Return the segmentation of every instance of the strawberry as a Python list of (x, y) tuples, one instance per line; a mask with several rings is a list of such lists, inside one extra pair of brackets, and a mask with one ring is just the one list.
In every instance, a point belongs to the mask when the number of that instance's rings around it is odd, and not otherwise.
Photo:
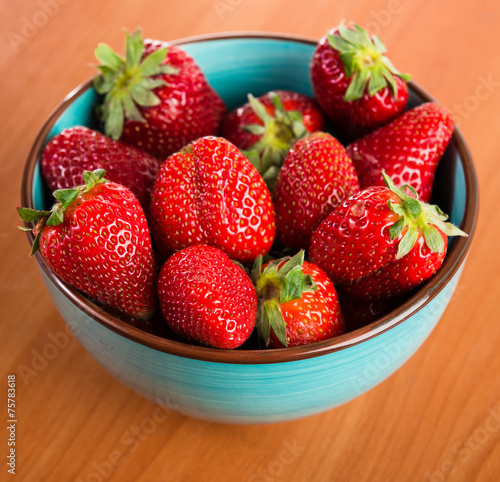
[(98, 67), (100, 74), (95, 77), (94, 89), (103, 96), (100, 111), (106, 135), (136, 146), (163, 160), (196, 138), (217, 133), (226, 110), (225, 104), (220, 97), (208, 83), (203, 73), (192, 57), (179, 48), (157, 40), (142, 40), (139, 29), (132, 35), (126, 34), (126, 57), (122, 58), (112, 51), (110, 47), (101, 43), (94, 53), (101, 63)]
[(454, 122), (450, 113), (444, 107), (431, 102), (427, 102), (409, 110), (392, 121), (348, 145), (346, 149), (354, 164), (359, 178), (361, 189), (373, 185), (384, 185), (382, 171), (383, 169), (398, 187), (407, 184), (413, 186), (419, 195), (420, 199), (426, 202), (430, 200), (434, 175), (438, 164), (453, 134)]
[(105, 169), (108, 180), (121, 184), (129, 189), (138, 199), (144, 209), (149, 209), (149, 202), (152, 190), (161, 162), (154, 157), (134, 147), (112, 139), (99, 132), (83, 126), (78, 126), (65, 129), (51, 140), (44, 149), (41, 159), (41, 170), (43, 177), (51, 192), (58, 189), (72, 188), (80, 184), (83, 171), (92, 171), (99, 168)]
[(316, 132), (298, 141), (289, 151), (278, 177), (273, 194), (273, 201), (276, 213), (277, 238), (283, 245), (295, 248), (304, 248), (308, 247), (312, 233), (324, 218), (342, 201), (359, 190), (359, 185), (355, 169), (346, 151), (339, 141), (328, 133)]
[(257, 259), (252, 270), (252, 278), (256, 287), (259, 300), (259, 307), (257, 317), (257, 329), (259, 336), (268, 347), (277, 348), (283, 346), (295, 346), (307, 344), (331, 338), (344, 332), (344, 324), (336, 291), (333, 284), (328, 278), (324, 271), (317, 266), (304, 260), (304, 251), (300, 250), (293, 258), (287, 257), (271, 261), (262, 266), (262, 257)]
[(222, 135), (242, 150), (253, 163), (272, 189), (274, 181), (288, 151), (293, 144), (308, 133), (322, 130), (324, 126), (324, 117), (316, 101), (308, 96), (297, 92), (281, 90), (275, 90), (256, 98), (248, 94), (249, 102), (230, 112), (225, 118), (222, 128)]
[(224, 138), (209, 136), (196, 140), (177, 153), (169, 157), (161, 167), (154, 187), (151, 206), (151, 228), (154, 240), (161, 256), (167, 257), (176, 251), (195, 244), (206, 244), (220, 248), (231, 258), (243, 263), (253, 262), (259, 254), (265, 255), (270, 249), (275, 237), (275, 217), (270, 194), (261, 176), (240, 150)]
[(438, 207), (419, 201), (416, 191), (410, 186), (396, 187), (392, 180), (383, 172), (386, 186), (372, 186), (353, 195), (336, 208), (320, 225), (312, 236), (310, 248), (310, 259), (324, 270), (335, 284), (342, 285), (344, 290), (353, 298), (368, 301), (391, 298), (410, 291), (428, 279), (440, 268), (447, 251), (447, 236), (467, 236), (463, 231), (446, 221), (447, 217)]
[(32, 255), (39, 249), (49, 268), (65, 282), (103, 304), (138, 319), (147, 319), (151, 317), (155, 306), (155, 287), (156, 275), (148, 226), (142, 209), (137, 199), (127, 188), (104, 179), (104, 170), (99, 169), (94, 171), (84, 171), (83, 176), (86, 184), (72, 189), (56, 190), (53, 194), (58, 201), (50, 211), (38, 211), (27, 208), (18, 208), (19, 215), (26, 222), (38, 222), (33, 230), (36, 235), (32, 250)]
[(209, 346), (226, 349), (236, 348), (248, 339), (255, 325), (257, 309), (257, 296), (251, 280), (242, 268), (228, 258), (220, 249), (205, 245), (193, 245), (177, 252), (168, 259), (160, 271), (158, 282), (159, 301), (163, 315), (170, 327), (181, 336)]
[(331, 30), (321, 38), (315, 50), (311, 61), (310, 72), (314, 95), (333, 125), (351, 139), (359, 136), (391, 120), (404, 110), (408, 97), (408, 88), (406, 82), (411, 78), (406, 74), (399, 73), (385, 55), (386, 48), (377, 36), (370, 36), (365, 30), (354, 24), (347, 25), (343, 23)]

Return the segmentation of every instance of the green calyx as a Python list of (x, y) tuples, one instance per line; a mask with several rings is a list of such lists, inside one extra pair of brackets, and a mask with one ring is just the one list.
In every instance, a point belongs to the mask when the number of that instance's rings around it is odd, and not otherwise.
[(251, 276), (257, 291), (259, 302), (256, 327), (259, 337), (267, 345), (269, 344), (271, 328), (283, 346), (287, 347), (286, 330), (286, 324), (280, 309), (280, 305), (293, 300), (302, 298), (303, 293), (314, 291), (318, 288), (310, 275), (304, 275), (302, 268), (304, 260), (304, 251), (302, 250), (293, 257), (287, 257), (271, 261), (263, 270), (262, 263), (262, 256), (258, 256), (252, 269)]
[(350, 29), (343, 23), (339, 26), (337, 34), (328, 34), (328, 39), (331, 46), (338, 51), (344, 66), (346, 78), (353, 76), (344, 97), (348, 102), (361, 98), (364, 94), (366, 87), (370, 96), (374, 95), (379, 91), (388, 86), (393, 96), (397, 101), (397, 86), (394, 76), (398, 76), (406, 81), (410, 81), (410, 76), (399, 72), (385, 55), (386, 49), (378, 36), (371, 36), (363, 29), (355, 24)]
[[(451, 223), (447, 222), (448, 217), (437, 205), (431, 205), (419, 200), (416, 190), (411, 186), (405, 185), (400, 188), (396, 186), (391, 178), (382, 170), (383, 179), (386, 185), (389, 189), (399, 197), (400, 202), (396, 203), (388, 201), (388, 205), (391, 210), (401, 218), (388, 228), (392, 240), (396, 239), (403, 231), (406, 227), (406, 231), (399, 243), (396, 259), (400, 259), (410, 252), (414, 246), (420, 233), (424, 236), (425, 243), (432, 252), (441, 253), (445, 248), (444, 241), (439, 230), (448, 236), (467, 236), (467, 234)], [(411, 195), (406, 194), (406, 191), (410, 191)]]
[(116, 140), (120, 138), (123, 130), (125, 119), (141, 122), (146, 122), (139, 108), (157, 106), (161, 101), (153, 90), (168, 84), (161, 76), (165, 74), (178, 74), (178, 69), (163, 63), (167, 54), (167, 47), (156, 50), (143, 59), (144, 45), (141, 34), (138, 29), (133, 35), (126, 33), (125, 58), (119, 57), (108, 45), (99, 44), (95, 51), (95, 56), (102, 63), (97, 67), (101, 73), (94, 78), (94, 88), (99, 94), (104, 95), (104, 100), (100, 110), (100, 114), (104, 123), (105, 134)]
[(263, 103), (250, 94), (248, 96), (250, 106), (259, 119), (263, 122), (263, 125), (253, 123), (242, 128), (247, 131), (260, 137), (258, 141), (248, 149), (244, 153), (263, 177), (270, 190), (273, 188), (280, 168), (291, 146), (298, 140), (308, 134), (303, 122), (303, 117), (301, 111), (286, 111), (279, 95), (275, 92), (269, 93), (274, 109), (274, 115), (270, 114)]
[(84, 179), (84, 184), (75, 188), (67, 189), (60, 189), (53, 192), (53, 196), (57, 201), (54, 205), (51, 210), (37, 210), (29, 208), (19, 207), (17, 210), (20, 217), (25, 223), (35, 223), (35, 228), (23, 227), (19, 228), (24, 231), (31, 231), (35, 234), (35, 238), (32, 247), (31, 255), (33, 255), (39, 250), (40, 244), (39, 238), (42, 230), (45, 225), (50, 226), (57, 226), (63, 222), (66, 209), (75, 201), (80, 194), (88, 191), (98, 184), (106, 182), (104, 169), (97, 169), (93, 171), (84, 171), (82, 175)]

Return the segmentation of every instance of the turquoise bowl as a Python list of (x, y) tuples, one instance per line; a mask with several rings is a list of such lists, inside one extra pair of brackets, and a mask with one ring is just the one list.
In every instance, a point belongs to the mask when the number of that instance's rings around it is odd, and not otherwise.
[[(440, 195), (434, 201), (450, 214), (451, 221), (469, 233), (469, 237), (453, 239), (441, 270), (401, 306), (376, 321), (331, 340), (300, 347), (268, 350), (243, 349), (228, 351), (196, 346), (146, 331), (112, 315), (63, 282), (51, 272), (39, 253), (35, 257), (50, 295), (70, 330), (90, 354), (111, 374), (133, 390), (163, 406), (186, 415), (217, 422), (237, 424), (260, 424), (293, 420), (319, 413), (343, 404), (366, 392), (394, 373), (416, 352), (432, 331), (452, 298), (460, 277), (475, 227), (478, 207), (478, 189), (473, 160), (458, 128), (436, 174), (436, 185)], [(197, 60), (212, 85), (231, 108), (244, 103), (250, 91), (256, 96), (273, 89), (290, 89), (312, 95), (308, 70), (316, 41), (290, 36), (248, 33), (184, 39), (176, 42)], [(25, 169), (22, 188), (22, 205), (42, 210), (50, 202), (39, 172), (39, 157), (45, 143), (64, 128), (78, 124), (94, 126), (93, 107), (96, 97), (90, 81), (76, 89), (57, 107), (42, 128), (30, 152)], [(410, 106), (433, 99), (415, 84), (410, 84)], [(30, 244), (34, 238), (28, 233)]]

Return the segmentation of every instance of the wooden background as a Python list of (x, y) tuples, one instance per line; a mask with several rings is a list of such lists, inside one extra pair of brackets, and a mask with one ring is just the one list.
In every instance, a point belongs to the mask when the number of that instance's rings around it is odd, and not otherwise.
[[(425, 1), (421, 0), (310, 0), (306, 1), (234, 0), (140, 0), (40, 0), (4, 1), (0, 11), (0, 141), (2, 226), (0, 232), (1, 273), (0, 290), (2, 313), (0, 328), (0, 420), (7, 419), (7, 374), (17, 374), (16, 477), (23, 481), (345, 481), (500, 481), (500, 256), (498, 246), (500, 219), (497, 199), (500, 192), (500, 60), (500, 3), (496, 0)], [(375, 389), (344, 406), (304, 420), (267, 426), (240, 427), (212, 424), (165, 411), (127, 389), (109, 375), (69, 336), (41, 281), (24, 234), (16, 228), (22, 168), (30, 146), (46, 117), (64, 96), (94, 73), (93, 49), (102, 40), (122, 52), (123, 30), (141, 26), (146, 36), (167, 40), (214, 32), (246, 30), (290, 33), (317, 39), (343, 18), (353, 20), (383, 37), (394, 63), (454, 112), (475, 159), (480, 184), (481, 204), (477, 233), (456, 296), (427, 342), (403, 368)], [(1, 454), (0, 479), (9, 481), (6, 462), (8, 431), (4, 428), (0, 437)]]

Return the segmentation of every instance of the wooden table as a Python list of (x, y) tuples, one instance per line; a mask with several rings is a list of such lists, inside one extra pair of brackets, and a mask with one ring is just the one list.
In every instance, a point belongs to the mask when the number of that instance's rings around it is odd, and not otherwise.
[[(122, 0), (28, 0), (21, 2), (4, 2), (0, 16), (2, 34), (0, 42), (1, 128), (0, 157), (3, 169), (1, 188), (3, 219), (0, 235), (2, 316), (0, 346), (2, 375), (1, 418), (7, 420), (8, 374), (16, 374), (16, 476), (21, 481), (181, 481), (445, 481), (500, 481), (500, 347), (500, 210), (497, 202), (500, 191), (500, 63), (500, 5), (496, 0), (427, 2), (416, 0), (295, 1), (243, 0), (170, 0), (166, 2)], [(352, 19), (383, 37), (394, 63), (454, 112), (475, 159), (481, 190), (481, 213), (474, 242), (456, 296), (426, 343), (404, 367), (375, 389), (344, 406), (304, 420), (267, 426), (226, 426), (199, 421), (165, 411), (127, 389), (105, 372), (73, 338), (61, 336), (65, 326), (41, 281), (24, 234), (16, 228), (22, 169), (31, 143), (47, 115), (68, 92), (94, 74), (94, 47), (102, 40), (122, 52), (123, 30), (141, 26), (146, 36), (167, 40), (214, 32), (246, 30), (292, 33), (317, 39), (342, 19)], [(2, 458), (0, 479), (9, 481), (6, 462), (9, 432), (6, 427), (0, 439)]]

